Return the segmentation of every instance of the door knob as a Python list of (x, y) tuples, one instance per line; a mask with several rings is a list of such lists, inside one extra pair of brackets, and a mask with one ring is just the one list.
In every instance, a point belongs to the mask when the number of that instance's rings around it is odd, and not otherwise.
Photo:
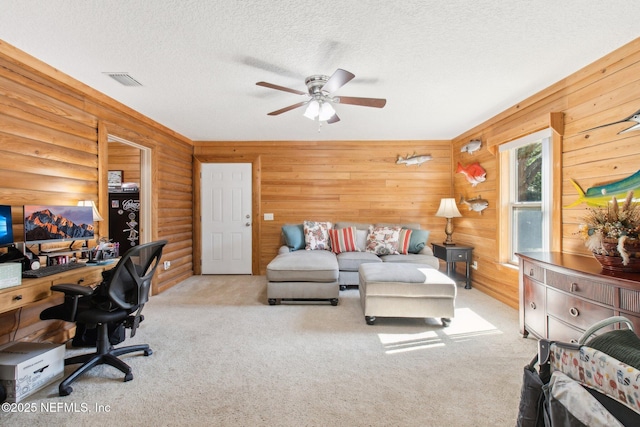
[(248, 221), (245, 225), (247, 226), (245, 227), (250, 227), (251, 225), (250, 221), (249, 223)]

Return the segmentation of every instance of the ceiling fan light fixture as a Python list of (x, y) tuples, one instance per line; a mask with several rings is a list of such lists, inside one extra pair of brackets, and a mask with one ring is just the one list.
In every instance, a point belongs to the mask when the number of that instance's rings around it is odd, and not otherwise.
[(305, 111), (304, 116), (314, 121), (316, 117), (317, 117), (320, 110), (320, 106), (318, 101), (314, 99), (310, 101)]
[(326, 121), (330, 119), (330, 118), (336, 114), (335, 110), (331, 105), (331, 104), (327, 102), (323, 102), (320, 106), (320, 110), (319, 112), (318, 119), (321, 121)]

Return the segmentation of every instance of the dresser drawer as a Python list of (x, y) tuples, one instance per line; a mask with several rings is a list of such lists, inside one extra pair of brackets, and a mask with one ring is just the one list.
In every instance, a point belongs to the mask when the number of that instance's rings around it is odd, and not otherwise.
[(533, 264), (527, 261), (523, 261), (523, 271), (522, 273), (524, 277), (526, 277), (537, 280), (538, 282), (545, 283), (545, 269), (538, 265)]
[(524, 296), (523, 307), (525, 315), (525, 327), (527, 331), (538, 337), (545, 337), (545, 287), (538, 283), (525, 277)]
[(584, 331), (577, 328), (571, 326), (552, 317), (548, 317), (548, 339), (556, 341), (559, 341), (571, 343), (577, 343), (584, 333)]
[(620, 309), (625, 310), (640, 314), (640, 291), (631, 289), (620, 289)]
[(551, 288), (547, 288), (547, 314), (557, 318), (575, 327), (585, 330), (597, 322), (605, 318), (613, 316), (614, 312), (612, 308), (606, 308), (583, 299), (562, 293)]
[(570, 293), (574, 295), (602, 303), (608, 305), (614, 305), (615, 287), (596, 281), (587, 279), (580, 277), (562, 274), (554, 271), (548, 270), (546, 273), (546, 283), (547, 285)]

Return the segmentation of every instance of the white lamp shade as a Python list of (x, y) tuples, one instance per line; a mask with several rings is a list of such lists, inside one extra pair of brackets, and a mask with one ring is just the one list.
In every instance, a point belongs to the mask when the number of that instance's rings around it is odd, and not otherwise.
[(435, 216), (440, 217), (451, 218), (458, 217), (462, 217), (462, 216), (457, 207), (456, 202), (454, 198), (443, 198), (441, 200), (439, 208), (435, 215)]
[(318, 101), (314, 99), (310, 101), (305, 111), (304, 116), (312, 120), (316, 120), (315, 119), (318, 115), (320, 108)]
[(331, 105), (331, 104), (327, 102), (323, 102), (320, 107), (319, 118), (320, 121), (326, 121), (328, 120), (335, 115), (335, 110)]
[(92, 207), (93, 211), (93, 222), (102, 221), (105, 219), (99, 213), (95, 204), (94, 201), (90, 200), (83, 200), (85, 201), (80, 201), (76, 204), (79, 206), (83, 206)]

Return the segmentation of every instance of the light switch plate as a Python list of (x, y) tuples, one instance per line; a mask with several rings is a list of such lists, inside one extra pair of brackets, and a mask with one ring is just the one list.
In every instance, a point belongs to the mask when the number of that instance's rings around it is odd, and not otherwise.
[(274, 219), (274, 214), (272, 213), (265, 213), (264, 216), (264, 220), (267, 221), (273, 221)]

